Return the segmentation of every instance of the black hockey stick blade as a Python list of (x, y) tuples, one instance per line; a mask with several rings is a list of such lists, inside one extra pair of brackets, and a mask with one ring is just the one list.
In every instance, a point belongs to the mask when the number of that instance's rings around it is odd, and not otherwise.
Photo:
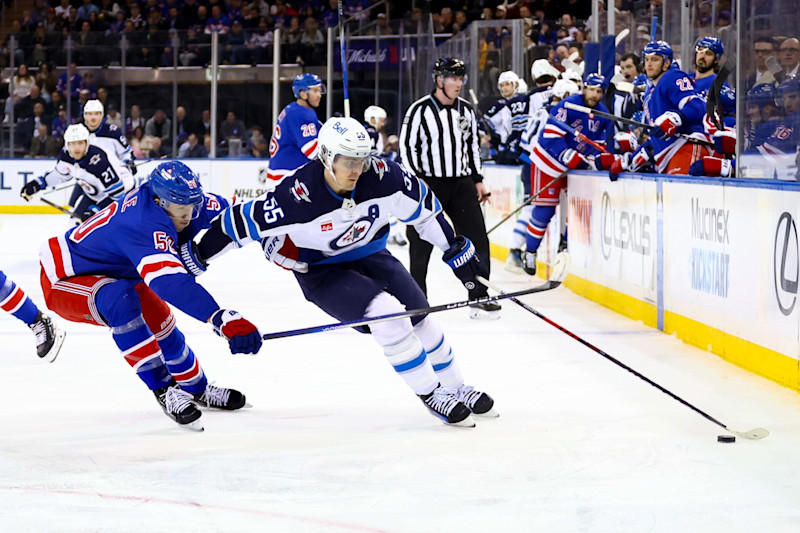
[(475, 299), (411, 310), (375, 317), (359, 319), (324, 325), (270, 333), (262, 335), (262, 340), (268, 340), (350, 328), (398, 319), (406, 318), (467, 307), (473, 305), (490, 302), (552, 290), (561, 285), (563, 279), (559, 280), (552, 278), (545, 283), (532, 288), (502, 295), (480, 297)]
[(720, 101), (720, 94), (723, 85), (730, 74), (732, 69), (730, 65), (730, 60), (726, 60), (721, 66), (708, 93), (707, 100), (706, 111), (711, 119), (716, 125), (718, 130), (725, 129), (722, 120), (722, 111)]

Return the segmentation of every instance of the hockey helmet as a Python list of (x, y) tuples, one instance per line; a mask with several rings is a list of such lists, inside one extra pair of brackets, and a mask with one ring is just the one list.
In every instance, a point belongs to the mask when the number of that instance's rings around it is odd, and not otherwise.
[(387, 117), (386, 111), (381, 106), (372, 105), (367, 107), (364, 113), (364, 119), (367, 124), (372, 124), (372, 119), (381, 120), (381, 119), (385, 120)]
[[(87, 128), (82, 124), (75, 124), (68, 126), (64, 134), (64, 138), (65, 146), (70, 156), (74, 159), (78, 160), (84, 157), (88, 148), (88, 143), (90, 134)], [(79, 146), (72, 145), (71, 143), (85, 141), (87, 145)]]
[(362, 172), (366, 167), (372, 147), (372, 142), (364, 126), (355, 119), (348, 117), (332, 117), (320, 129), (318, 138), (319, 148), (319, 158), (325, 167), (332, 172), (334, 163), (343, 163), (342, 161), (336, 162), (340, 155), (348, 159), (347, 166), (349, 170), (355, 170), (358, 164), (362, 164)]
[(322, 95), (326, 93), (326, 87), (319, 75), (311, 73), (304, 73), (296, 76), (292, 83), (292, 88), (295, 98), (300, 98), (300, 91), (308, 91), (311, 87), (320, 86)]
[(596, 87), (605, 88), (607, 84), (606, 83), (605, 77), (598, 73), (591, 73), (586, 75), (583, 81), (584, 87)]
[(506, 71), (501, 73), (498, 79), (497, 88), (502, 91), (502, 84), (509, 82), (513, 83), (516, 91), (520, 80), (519, 76), (513, 71)]
[(194, 219), (198, 217), (205, 203), (203, 189), (198, 176), (184, 163), (177, 161), (167, 161), (157, 166), (151, 173), (149, 177), (149, 188), (158, 205), (167, 211), (171, 218)]
[(520, 78), (517, 85), (517, 94), (524, 94), (528, 92), (528, 86), (526, 82), (522, 79)]
[(762, 83), (754, 86), (747, 92), (746, 99), (746, 104), (749, 105), (761, 107), (765, 105), (775, 105), (776, 92), (772, 84), (768, 83)]
[(574, 82), (570, 80), (565, 79), (561, 79), (556, 81), (552, 88), (553, 94), (558, 98), (562, 100), (568, 96), (575, 94), (579, 94), (581, 91), (578, 85)]
[(437, 59), (432, 69), (432, 77), (435, 84), (436, 82), (436, 77), (459, 76), (463, 77), (463, 82), (466, 83), (467, 79), (466, 65), (461, 59), (450, 57), (444, 57)]
[(102, 103), (97, 99), (93, 99), (87, 101), (84, 105), (83, 111), (84, 117), (88, 113), (93, 112), (97, 112), (101, 113), (101, 117), (104, 113), (104, 108)]
[(531, 75), (534, 82), (541, 78), (548, 76), (552, 77), (555, 79), (559, 77), (560, 72), (545, 59), (540, 59), (533, 62), (531, 66)]
[[(788, 77), (777, 87), (777, 94), (776, 103), (782, 108), (784, 113), (790, 114), (800, 110), (800, 104), (797, 100), (800, 96), (800, 78), (794, 77)], [(789, 102), (786, 99), (791, 96), (791, 106), (788, 106)]]
[(695, 47), (695, 51), (699, 52), (707, 49), (711, 51), (715, 54), (715, 59), (719, 60), (724, 53), (724, 48), (721, 40), (710, 36), (706, 36), (701, 39), (698, 42)]
[(656, 41), (652, 41), (645, 45), (642, 55), (643, 58), (648, 55), (659, 55), (666, 59), (667, 58), (673, 61), (674, 57), (673, 50), (668, 42), (661, 40)]

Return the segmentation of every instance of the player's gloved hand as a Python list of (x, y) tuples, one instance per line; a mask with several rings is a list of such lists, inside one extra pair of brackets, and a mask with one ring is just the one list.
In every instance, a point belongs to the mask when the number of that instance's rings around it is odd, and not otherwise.
[(570, 169), (586, 169), (590, 168), (590, 164), (587, 158), (575, 150), (570, 148), (563, 151), (560, 155), (560, 161)]
[(125, 165), (131, 173), (132, 175), (136, 175), (138, 171), (138, 167), (137, 166), (134, 162), (133, 160), (129, 160), (125, 162)]
[(304, 262), (299, 261), (299, 250), (288, 235), (280, 235), (262, 239), (261, 243), (265, 256), (269, 261), (286, 270), (293, 270), (302, 273), (308, 272), (308, 264)]
[(713, 134), (713, 141), (717, 152), (724, 155), (731, 155), (735, 154), (736, 148), (736, 135), (734, 131), (730, 129), (724, 129), (726, 130), (718, 131)]
[(639, 145), (636, 136), (631, 132), (618, 132), (614, 137), (614, 142), (615, 150), (619, 153), (633, 152), (637, 150)]
[(596, 170), (610, 170), (613, 165), (616, 161), (621, 160), (623, 156), (620, 154), (603, 153), (595, 156), (594, 163)]
[(488, 266), (482, 262), (477, 254), (473, 243), (466, 237), (460, 235), (455, 237), (455, 242), (444, 253), (442, 257), (443, 261), (451, 267), (455, 274), (468, 290), (471, 290), (478, 286), (477, 276), (488, 277), (489, 273)]
[(689, 169), (689, 174), (695, 176), (724, 177), (731, 177), (735, 169), (735, 161), (730, 159), (708, 156), (693, 162)]
[(190, 240), (179, 247), (179, 254), (182, 264), (190, 275), (197, 277), (207, 270), (208, 262), (200, 255), (198, 247), (195, 242)]
[(626, 153), (614, 159), (609, 169), (609, 177), (612, 182), (617, 180), (619, 176), (622, 172), (626, 172), (629, 168), (632, 157), (631, 153)]
[(262, 340), (261, 335), (255, 325), (245, 319), (237, 312), (232, 310), (218, 309), (209, 319), (213, 327), (216, 334), (228, 339), (230, 347), (231, 353), (249, 353), (256, 354), (260, 349), (262, 345)]
[(28, 182), (24, 185), (20, 192), (20, 196), (26, 200), (26, 201), (30, 201), (33, 196), (38, 192), (45, 188), (46, 184), (44, 183), (44, 179), (41, 177)]
[(658, 138), (664, 138), (674, 135), (682, 124), (682, 119), (679, 113), (671, 111), (667, 111), (655, 119), (654, 126), (651, 131), (651, 136)]

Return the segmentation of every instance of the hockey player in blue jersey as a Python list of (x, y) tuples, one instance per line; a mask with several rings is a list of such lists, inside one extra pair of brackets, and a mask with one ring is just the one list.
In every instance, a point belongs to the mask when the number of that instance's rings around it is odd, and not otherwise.
[(316, 157), (318, 148), (317, 137), (321, 124), (315, 111), (320, 104), (322, 96), (326, 93), (325, 85), (317, 74), (305, 73), (294, 77), (292, 88), (296, 101), (287, 105), (280, 113), (269, 144), (270, 161), (267, 177), (277, 181)]
[[(385, 248), (390, 214), (414, 226), (422, 237), (444, 251), (443, 259), (469, 289), (479, 282), (475, 276), (488, 274), (472, 243), (463, 236), (456, 236), (445, 216), (438, 200), (424, 182), (395, 163), (370, 155), (370, 140), (362, 125), (353, 118), (332, 118), (321, 128), (319, 159), (306, 164), (261, 198), (229, 208), (214, 222), (197, 247), (194, 264), (203, 258), (212, 258), (233, 243), (238, 246), (260, 240), (269, 259), (285, 267), (291, 268), (306, 298), (336, 319), (344, 321), (371, 317), (429, 306), (426, 297), (408, 271)], [(473, 427), (470, 414), (496, 416), (490, 396), (466, 385), (452, 351), (439, 326), (429, 317), (415, 317), (375, 323), (365, 328), (382, 347), (389, 362), (431, 412), (448, 424)]]
[(215, 299), (186, 272), (178, 255), (179, 246), (210, 225), (210, 219), (228, 205), (224, 198), (204, 194), (198, 177), (181, 162), (164, 162), (152, 172), (148, 181), (79, 226), (48, 240), (40, 249), (41, 281), (47, 307), (67, 320), (109, 327), (113, 338), (125, 359), (154, 394), (165, 413), (182, 426), (202, 430), (197, 404), (228, 410), (238, 409), (246, 405), (244, 395), (237, 391), (210, 384), (193, 352), (176, 326), (176, 320), (167, 303), (202, 322), (210, 323), (217, 334), (227, 339), (232, 353), (258, 353), (262, 342), (256, 327), (236, 312), (222, 309)]
[(650, 137), (633, 153), (626, 153), (607, 166), (603, 162), (603, 169), (609, 169), (613, 180), (622, 171), (635, 171), (651, 163), (659, 173), (666, 174), (688, 175), (692, 163), (712, 153), (707, 147), (690, 143), (683, 137), (674, 136), (679, 133), (706, 141), (710, 140), (704, 128), (705, 100), (696, 91), (688, 74), (673, 66), (673, 52), (671, 46), (664, 41), (652, 41), (645, 46), (643, 52), (645, 73), (653, 86), (646, 94), (643, 102), (644, 112), (644, 121), (654, 125), (650, 132)]
[(101, 148), (89, 143), (89, 131), (81, 124), (75, 124), (68, 127), (64, 135), (65, 146), (60, 153), (54, 170), (47, 174), (25, 184), (19, 194), (27, 201), (40, 191), (74, 179), (86, 198), (79, 201), (73, 212), (74, 217), (83, 222), (101, 209), (109, 205), (134, 188), (134, 179), (127, 168), (123, 167), (114, 156), (110, 156)]
[[(599, 74), (593, 73), (585, 77), (581, 94), (568, 96), (551, 109), (549, 118), (539, 130), (529, 155), (531, 163), (531, 189), (538, 192), (559, 175), (571, 169), (595, 169), (591, 156), (596, 154), (597, 150), (564, 128), (564, 124), (581, 133), (593, 141), (605, 141), (609, 119), (590, 116), (563, 106), (568, 102), (598, 110), (607, 113), (607, 109), (601, 100), (606, 86), (606, 79)], [(528, 222), (525, 251), (518, 251), (521, 255), (522, 267), (527, 274), (534, 275), (536, 271), (537, 251), (560, 200), (561, 191), (566, 188), (566, 179), (562, 178), (543, 190), (532, 203), (534, 207), (531, 212)]]
[(748, 126), (744, 132), (745, 144), (745, 152), (763, 144), (775, 131), (777, 127), (781, 122), (781, 117), (776, 103), (777, 93), (772, 83), (763, 83), (756, 85), (747, 92), (746, 99), (746, 108), (747, 120), (743, 122)]
[(38, 357), (52, 363), (58, 355), (65, 337), (65, 332), (59, 328), (56, 323), (43, 313), (39, 309), (20, 287), (7, 277), (4, 272), (0, 270), (0, 308), (24, 323), (31, 329), (35, 336)]
[[(724, 53), (724, 48), (721, 40), (711, 37), (703, 37), (695, 47), (695, 76), (693, 81), (696, 92), (707, 100), (710, 91), (717, 76), (716, 71), (720, 63), (720, 59)], [(733, 128), (736, 124), (736, 97), (735, 92), (726, 81), (722, 85), (720, 90), (719, 101), (722, 114), (721, 118), (725, 126)], [(717, 127), (711, 133), (713, 134)]]

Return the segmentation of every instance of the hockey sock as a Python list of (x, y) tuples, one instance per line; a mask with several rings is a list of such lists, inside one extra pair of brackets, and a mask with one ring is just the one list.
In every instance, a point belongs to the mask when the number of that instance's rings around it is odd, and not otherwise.
[(173, 328), (166, 337), (157, 339), (161, 349), (164, 361), (170, 373), (183, 390), (193, 394), (201, 394), (206, 390), (207, 379), (201, 366), (190, 347), (185, 342), (185, 337), (177, 328)]
[[(376, 341), (383, 347), (385, 356), (397, 373), (417, 395), (425, 395), (434, 390), (438, 385), (438, 378), (428, 359), (427, 354), (422, 344), (413, 331), (410, 319), (399, 319), (370, 325), (371, 332)], [(382, 291), (369, 304), (365, 313), (365, 318), (403, 311), (404, 308), (396, 298)]]
[(533, 206), (527, 205), (521, 210), (519, 218), (516, 220), (512, 235), (512, 248), (521, 250), (526, 243), (528, 223), (533, 209)]
[(150, 331), (141, 315), (126, 324), (111, 328), (113, 338), (125, 359), (134, 369), (141, 380), (152, 390), (160, 389), (168, 385), (173, 380), (161, 358), (162, 353), (156, 340)]
[(420, 340), (427, 353), (439, 381), (443, 386), (456, 388), (461, 386), (464, 382), (460, 368), (453, 355), (452, 349), (446, 339), (439, 325), (429, 317), (426, 318), (414, 326), (414, 333)]
[(531, 213), (527, 228), (527, 241), (526, 246), (528, 251), (534, 252), (537, 251), (546, 231), (548, 225), (555, 213), (555, 206), (535, 206)]
[(0, 270), (0, 308), (27, 324), (34, 323), (39, 312), (37, 306), (26, 296), (25, 292), (12, 281), (6, 277), (4, 273)]

